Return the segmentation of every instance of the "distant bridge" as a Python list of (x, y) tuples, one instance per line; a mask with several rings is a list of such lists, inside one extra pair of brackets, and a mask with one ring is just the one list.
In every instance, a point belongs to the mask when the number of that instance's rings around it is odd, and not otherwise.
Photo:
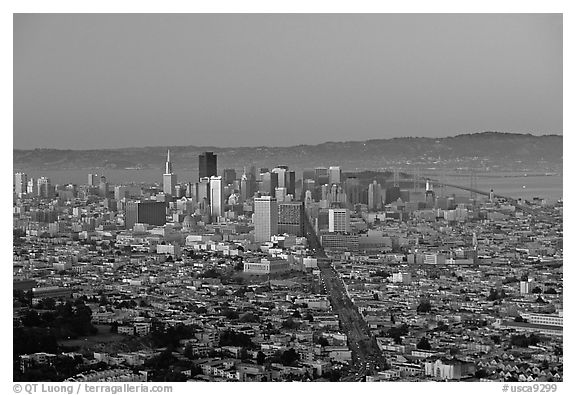
[[(558, 222), (554, 217), (541, 213), (534, 209), (523, 204), (519, 203), (517, 199), (507, 196), (494, 193), (494, 197), (497, 198), (506, 200), (509, 204), (513, 205), (516, 209), (521, 211), (532, 216), (538, 220), (544, 222), (548, 223), (553, 224)], [(439, 185), (450, 187), (467, 191), (486, 196), (490, 196), (490, 192), (488, 192), (474, 188), (459, 185), (450, 183), (442, 182), (438, 180), (427, 178), (422, 179), (428, 180), (434, 184)]]

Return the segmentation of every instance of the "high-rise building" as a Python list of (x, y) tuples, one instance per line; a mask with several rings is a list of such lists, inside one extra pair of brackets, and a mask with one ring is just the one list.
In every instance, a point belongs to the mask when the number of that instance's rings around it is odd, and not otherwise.
[(210, 178), (205, 177), (200, 179), (198, 183), (195, 183), (195, 188), (194, 195), (198, 204), (204, 203), (209, 205), (210, 199)]
[(210, 194), (211, 216), (213, 221), (219, 217), (222, 217), (224, 214), (224, 190), (223, 181), (221, 176), (211, 176), (210, 179)]
[(88, 174), (88, 186), (93, 186), (91, 187), (97, 186), (97, 182), (98, 176), (97, 174)]
[(341, 182), (341, 170), (339, 166), (330, 166), (328, 170), (328, 174), (329, 180), (328, 182), (330, 185), (335, 184), (340, 184)]
[(278, 232), (281, 234), (286, 233), (295, 235), (301, 238), (305, 233), (305, 209), (304, 202), (292, 202), (288, 203), (278, 203)]
[(304, 179), (302, 185), (302, 195), (303, 195), (302, 199), (305, 199), (306, 193), (308, 191), (310, 191), (310, 196), (313, 200), (316, 196), (315, 195), (316, 185), (315, 181), (312, 179)]
[(32, 196), (33, 195), (37, 195), (37, 189), (36, 180), (33, 178), (32, 178), (28, 180), (27, 187), (26, 191), (28, 192), (26, 193)]
[(54, 191), (54, 189), (49, 178), (45, 177), (42, 177), (37, 180), (37, 195), (42, 198), (49, 198), (53, 197)]
[(275, 190), (278, 185), (278, 173), (269, 172), (265, 172), (260, 174), (261, 181), (259, 191), (261, 194), (265, 194), (274, 197), (275, 195)]
[(212, 176), (217, 176), (217, 156), (212, 152), (205, 152), (199, 155), (199, 178), (211, 177)]
[(380, 210), (382, 206), (382, 189), (379, 183), (375, 179), (368, 187), (368, 210)]
[(328, 169), (324, 167), (316, 167), (315, 170), (315, 180), (317, 185), (323, 185), (328, 183), (329, 181), (329, 176)]
[(108, 194), (108, 185), (107, 180), (105, 176), (101, 176), (99, 186), (99, 195), (102, 197), (106, 198)]
[(170, 157), (170, 150), (168, 150), (167, 155), (167, 159), (165, 165), (165, 172), (163, 175), (163, 193), (173, 196), (175, 195), (175, 189), (177, 181), (177, 176), (173, 172), (172, 165)]
[(117, 201), (119, 201), (128, 196), (128, 189), (127, 187), (122, 185), (117, 185), (119, 186), (115, 186), (114, 191), (114, 199)]
[(275, 189), (275, 193), (274, 195), (279, 203), (282, 202), (283, 202), (286, 200), (287, 190), (285, 187), (276, 187)]
[(287, 170), (283, 167), (277, 167), (273, 169), (272, 169), (271, 173), (273, 173), (277, 174), (278, 184), (277, 186), (280, 187), (285, 188), (286, 186), (286, 174)]
[(350, 233), (350, 214), (348, 209), (329, 209), (328, 216), (329, 228), (329, 232), (337, 232)]
[(126, 203), (126, 210), (125, 223), (126, 229), (132, 229), (135, 223), (141, 223), (161, 226), (166, 224), (166, 202), (159, 202), (152, 200), (147, 200), (145, 201), (130, 201)]
[(315, 179), (315, 170), (313, 169), (304, 169), (302, 178), (303, 180), (308, 179), (316, 180)]
[(288, 171), (286, 174), (286, 182), (287, 194), (289, 194), (293, 196), (296, 196), (296, 176), (295, 171)]
[(27, 175), (28, 174), (19, 172), (15, 174), (15, 188), (14, 190), (17, 196), (20, 196), (27, 193), (27, 186), (28, 180)]
[(278, 204), (276, 199), (270, 196), (264, 196), (254, 199), (254, 242), (262, 242), (269, 241), (272, 235), (276, 235), (278, 232)]
[(361, 193), (360, 182), (357, 177), (348, 177), (345, 181), (345, 190), (347, 197), (348, 202), (353, 205), (361, 203)]
[(250, 193), (249, 189), (248, 178), (247, 174), (244, 172), (240, 180), (240, 194), (241, 202), (245, 202), (251, 195), (248, 193)]
[(232, 184), (236, 179), (236, 171), (237, 170), (228, 168), (229, 169), (224, 169), (222, 175), (224, 184), (227, 185)]
[(399, 186), (392, 186), (385, 189), (385, 204), (389, 204), (398, 200), (401, 196), (401, 191)]

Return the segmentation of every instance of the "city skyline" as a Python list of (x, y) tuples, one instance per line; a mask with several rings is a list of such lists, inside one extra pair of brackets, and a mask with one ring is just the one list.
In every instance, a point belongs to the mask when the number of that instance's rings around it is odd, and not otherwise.
[(495, 130), (539, 134), (562, 134), (562, 14), (302, 14), (184, 15), (97, 14), (36, 15), (14, 14), (14, 148), (94, 148), (162, 145), (168, 139), (176, 145), (223, 146), (281, 146), (346, 140), (352, 133), (358, 140), (412, 135), (440, 137), (484, 130)]

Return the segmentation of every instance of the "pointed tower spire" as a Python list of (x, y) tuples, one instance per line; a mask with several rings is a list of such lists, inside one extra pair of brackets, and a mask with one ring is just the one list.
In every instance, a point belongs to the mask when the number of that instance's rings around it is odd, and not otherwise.
[(165, 166), (165, 174), (172, 174), (172, 165), (170, 159), (170, 151), (168, 148), (167, 154), (167, 158)]

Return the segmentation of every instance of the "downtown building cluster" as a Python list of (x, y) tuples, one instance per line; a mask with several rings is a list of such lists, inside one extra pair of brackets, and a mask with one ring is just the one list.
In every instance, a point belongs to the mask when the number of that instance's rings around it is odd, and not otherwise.
[[(238, 178), (235, 168), (218, 171), (217, 154), (205, 152), (198, 157), (198, 179), (179, 182), (168, 151), (161, 185), (109, 184), (106, 177), (90, 174), (86, 185), (53, 185), (48, 178), (30, 179), (22, 172), (14, 176), (14, 326), (29, 339), (43, 339), (45, 347), (15, 336), (15, 377), (77, 381), (100, 380), (136, 372), (136, 380), (242, 381), (341, 380), (360, 378), (370, 381), (478, 380), (501, 381), (560, 381), (562, 377), (562, 205), (538, 200), (519, 202), (496, 197), (493, 193), (481, 199), (436, 191), (432, 183), (392, 173), (345, 173), (337, 165), (304, 170), (299, 178), (288, 166), (244, 169)], [(335, 291), (327, 288), (319, 263), (328, 260), (341, 280), (341, 290), (361, 316), (363, 329), (377, 347), (379, 361), (367, 363), (355, 347), (354, 335), (343, 321), (343, 309), (334, 303)]]

